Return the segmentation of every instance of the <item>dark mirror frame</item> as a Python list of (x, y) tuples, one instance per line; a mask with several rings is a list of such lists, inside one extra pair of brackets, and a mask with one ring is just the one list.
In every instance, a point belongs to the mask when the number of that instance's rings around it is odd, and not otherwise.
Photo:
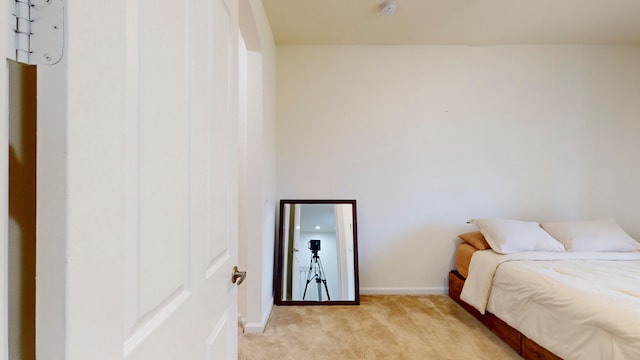
[[(356, 200), (308, 200), (286, 199), (280, 200), (279, 225), (279, 231), (275, 246), (275, 272), (274, 276), (275, 280), (275, 298), (274, 300), (276, 305), (360, 305), (359, 286), (358, 257), (357, 243), (357, 223)], [(355, 293), (355, 300), (304, 301), (298, 300), (282, 300), (282, 290), (283, 258), (286, 252), (283, 248), (284, 242), (283, 237), (284, 221), (283, 217), (285, 204), (297, 205), (295, 204), (348, 204), (352, 205), (353, 226), (354, 279)]]

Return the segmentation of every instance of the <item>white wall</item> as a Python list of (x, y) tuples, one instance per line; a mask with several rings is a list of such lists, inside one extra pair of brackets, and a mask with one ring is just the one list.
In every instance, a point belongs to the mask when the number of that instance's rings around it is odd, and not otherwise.
[(640, 170), (637, 159), (640, 143), (640, 47), (554, 46), (506, 46), (484, 47), (439, 46), (279, 46), (277, 59), (278, 129), (278, 197), (283, 198), (355, 198), (358, 202), (360, 285), (362, 292), (443, 292), (447, 273), (452, 268), (457, 233), (474, 229), (464, 223), (471, 217), (502, 217), (535, 220), (583, 219), (612, 216), (633, 236), (640, 239), (636, 205), (640, 202)]
[(246, 112), (245, 122), (241, 128), (244, 148), (241, 152), (241, 166), (240, 177), (243, 182), (240, 186), (239, 247), (239, 263), (248, 273), (246, 282), (242, 286), (239, 293), (239, 314), (243, 319), (245, 332), (262, 332), (265, 326), (273, 304), (273, 264), (276, 198), (275, 175), (276, 158), (275, 137), (275, 43), (260, 0), (241, 0), (240, 5), (240, 25), (248, 50), (246, 60), (247, 65)]

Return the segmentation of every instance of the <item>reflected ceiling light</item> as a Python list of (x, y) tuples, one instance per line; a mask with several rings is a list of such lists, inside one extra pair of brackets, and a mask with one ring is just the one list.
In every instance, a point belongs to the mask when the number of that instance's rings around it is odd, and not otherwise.
[(320, 226), (316, 226), (315, 229), (320, 229)]
[(379, 5), (379, 9), (382, 14), (386, 16), (390, 16), (394, 14), (396, 11), (398, 5), (397, 1), (393, 0), (386, 0)]

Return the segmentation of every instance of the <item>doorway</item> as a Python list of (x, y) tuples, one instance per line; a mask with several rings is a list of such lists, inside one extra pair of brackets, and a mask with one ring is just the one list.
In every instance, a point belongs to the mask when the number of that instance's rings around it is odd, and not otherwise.
[(9, 190), (8, 249), (8, 340), (9, 360), (35, 360), (35, 314), (36, 284), (35, 280), (36, 266), (36, 116), (37, 105), (36, 101), (37, 77), (36, 66), (18, 63), (8, 60), (9, 76), (9, 149)]

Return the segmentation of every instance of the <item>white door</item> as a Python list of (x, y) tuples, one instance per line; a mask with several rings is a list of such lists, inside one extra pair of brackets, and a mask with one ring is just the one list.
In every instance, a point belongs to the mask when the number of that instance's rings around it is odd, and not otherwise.
[(237, 258), (237, 0), (113, 0), (66, 2), (65, 57), (58, 65), (39, 67), (38, 122), (38, 314), (37, 359), (107, 359), (148, 360), (235, 359), (237, 355), (237, 288), (230, 278)]

